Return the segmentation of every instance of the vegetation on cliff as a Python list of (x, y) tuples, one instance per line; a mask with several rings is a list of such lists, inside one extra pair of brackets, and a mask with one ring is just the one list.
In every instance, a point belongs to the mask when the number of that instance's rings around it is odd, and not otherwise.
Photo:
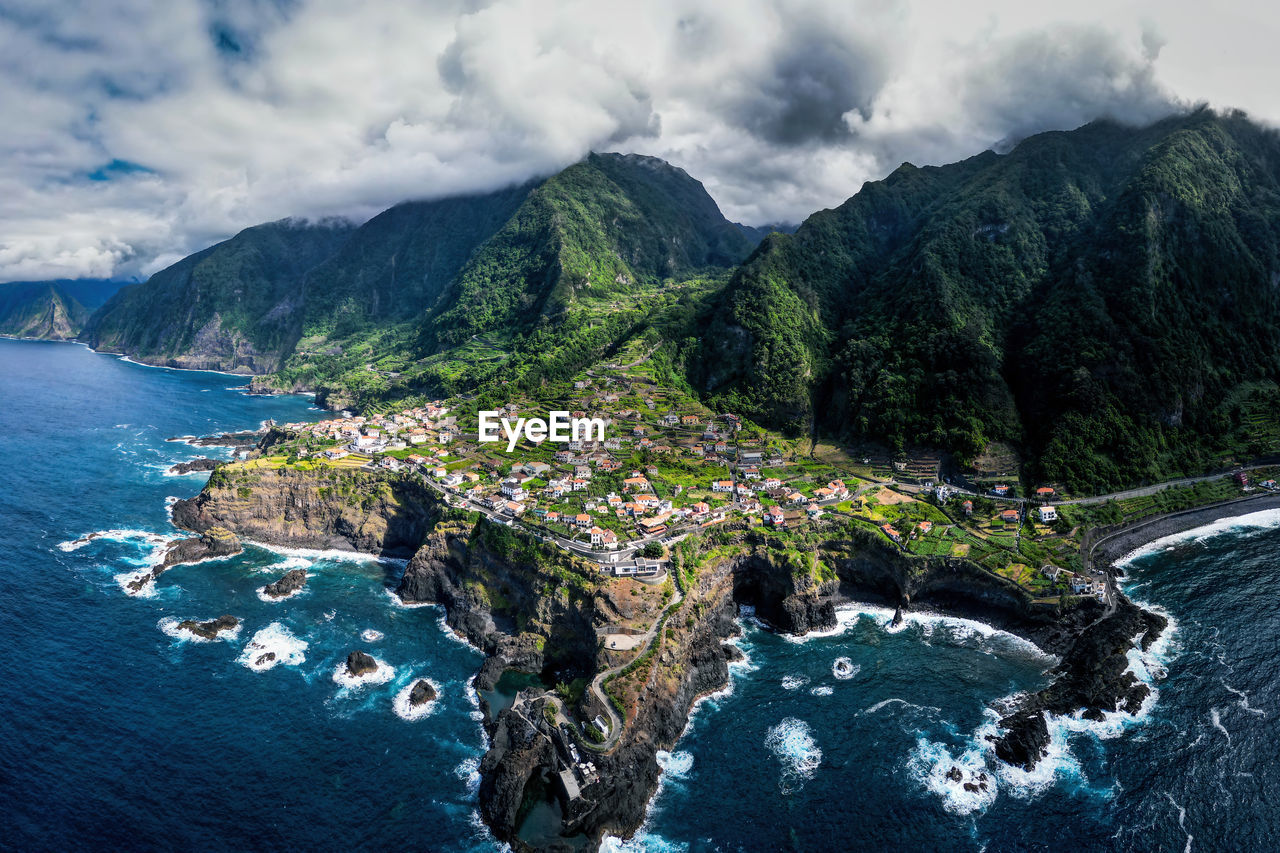
[(0, 286), (0, 335), (51, 340), (69, 340), (78, 335), (89, 316), (88, 310), (59, 284), (51, 282), (17, 283)]
[(688, 359), (697, 384), (723, 406), (785, 429), (802, 431), (812, 422), (849, 439), (877, 439), (898, 450), (920, 443), (973, 457), (994, 439), (1027, 448), (1035, 477), (1099, 491), (1203, 467), (1223, 445), (1252, 439), (1250, 417), (1265, 409), (1274, 425), (1280, 327), (1276, 325), (1280, 191), (1280, 137), (1244, 119), (1201, 111), (1138, 130), (1102, 121), (1071, 132), (1032, 136), (1003, 157), (991, 152), (942, 168), (903, 166), (884, 181), (869, 183), (843, 206), (813, 215), (793, 236), (770, 236), (708, 311), (709, 332)]

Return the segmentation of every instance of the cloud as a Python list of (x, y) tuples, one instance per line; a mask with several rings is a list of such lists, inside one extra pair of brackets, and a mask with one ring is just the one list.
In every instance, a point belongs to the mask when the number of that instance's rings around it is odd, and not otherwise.
[[(989, 0), (985, 10), (919, 0), (738, 0), (653, 0), (645, 4), (536, 0), (408, 0), (364, 4), (340, 0), (105, 0), (89, 4), (0, 0), (0, 266), (0, 279), (141, 274), (256, 223), (287, 216), (365, 218), (400, 200), (485, 190), (556, 171), (594, 150), (628, 150), (665, 157), (703, 181), (729, 217), (749, 222), (797, 221), (816, 209), (834, 205), (903, 162), (945, 163), (1041, 130), (1072, 128), (1102, 115), (1143, 123), (1182, 106), (1163, 76), (1193, 61), (1186, 45), (1209, 37), (1196, 10), (1127, 0), (1080, 0), (1059, 20), (1045, 20), (1014, 0)], [(1260, 85), (1242, 93), (1241, 107), (1280, 111)]]

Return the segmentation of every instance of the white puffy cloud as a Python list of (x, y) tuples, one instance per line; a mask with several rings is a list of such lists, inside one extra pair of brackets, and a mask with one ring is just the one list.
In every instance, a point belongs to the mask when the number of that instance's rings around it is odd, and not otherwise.
[[(1260, 118), (1280, 118), (1280, 97), (1266, 86), (1278, 14), (1267, 12), (1244, 33), (1229, 7), (1208, 19), (1194, 7), (1148, 0), (1083, 0), (1048, 16), (1023, 1), (987, 0), (985, 7), (923, 0), (653, 0), (644, 4), (575, 0), (410, 0), (356, 3), (345, 0), (102, 0), (92, 3), (0, 0), (0, 258), (0, 279), (143, 274), (251, 224), (291, 215), (367, 217), (400, 200), (485, 190), (563, 168), (593, 150), (630, 150), (665, 157), (703, 181), (729, 217), (749, 222), (797, 221), (814, 210), (836, 204), (902, 162), (945, 163), (1041, 130), (1071, 128), (1102, 115), (1143, 123), (1201, 98), (1248, 109)], [(1187, 72), (1230, 40), (1237, 65), (1200, 76)]]

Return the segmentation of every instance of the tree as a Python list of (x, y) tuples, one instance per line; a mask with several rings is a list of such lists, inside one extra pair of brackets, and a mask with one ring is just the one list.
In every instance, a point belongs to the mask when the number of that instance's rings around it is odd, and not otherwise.
[(662, 557), (664, 552), (663, 546), (659, 542), (651, 541), (644, 545), (641, 551), (641, 556), (647, 558), (656, 559)]

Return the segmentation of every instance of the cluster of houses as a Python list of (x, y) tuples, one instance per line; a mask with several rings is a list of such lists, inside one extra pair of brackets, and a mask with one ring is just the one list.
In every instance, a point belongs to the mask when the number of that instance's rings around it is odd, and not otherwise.
[(344, 416), (311, 423), (291, 423), (283, 425), (285, 429), (301, 435), (336, 443), (337, 446), (324, 451), (324, 456), (331, 460), (341, 459), (353, 453), (371, 455), (405, 449), (448, 444), (459, 435), (456, 418), (449, 416), (449, 410), (438, 401), (392, 415)]
[[(890, 539), (895, 543), (902, 544), (904, 540), (903, 534), (892, 524), (888, 523), (880, 525), (881, 531)], [(928, 534), (933, 529), (933, 522), (926, 520), (921, 520), (914, 525), (914, 535), (923, 536)]]
[(1108, 594), (1108, 585), (1105, 575), (1096, 572), (1091, 576), (1075, 573), (1051, 564), (1042, 567), (1041, 573), (1053, 583), (1065, 583), (1075, 595), (1091, 595), (1105, 602)]

